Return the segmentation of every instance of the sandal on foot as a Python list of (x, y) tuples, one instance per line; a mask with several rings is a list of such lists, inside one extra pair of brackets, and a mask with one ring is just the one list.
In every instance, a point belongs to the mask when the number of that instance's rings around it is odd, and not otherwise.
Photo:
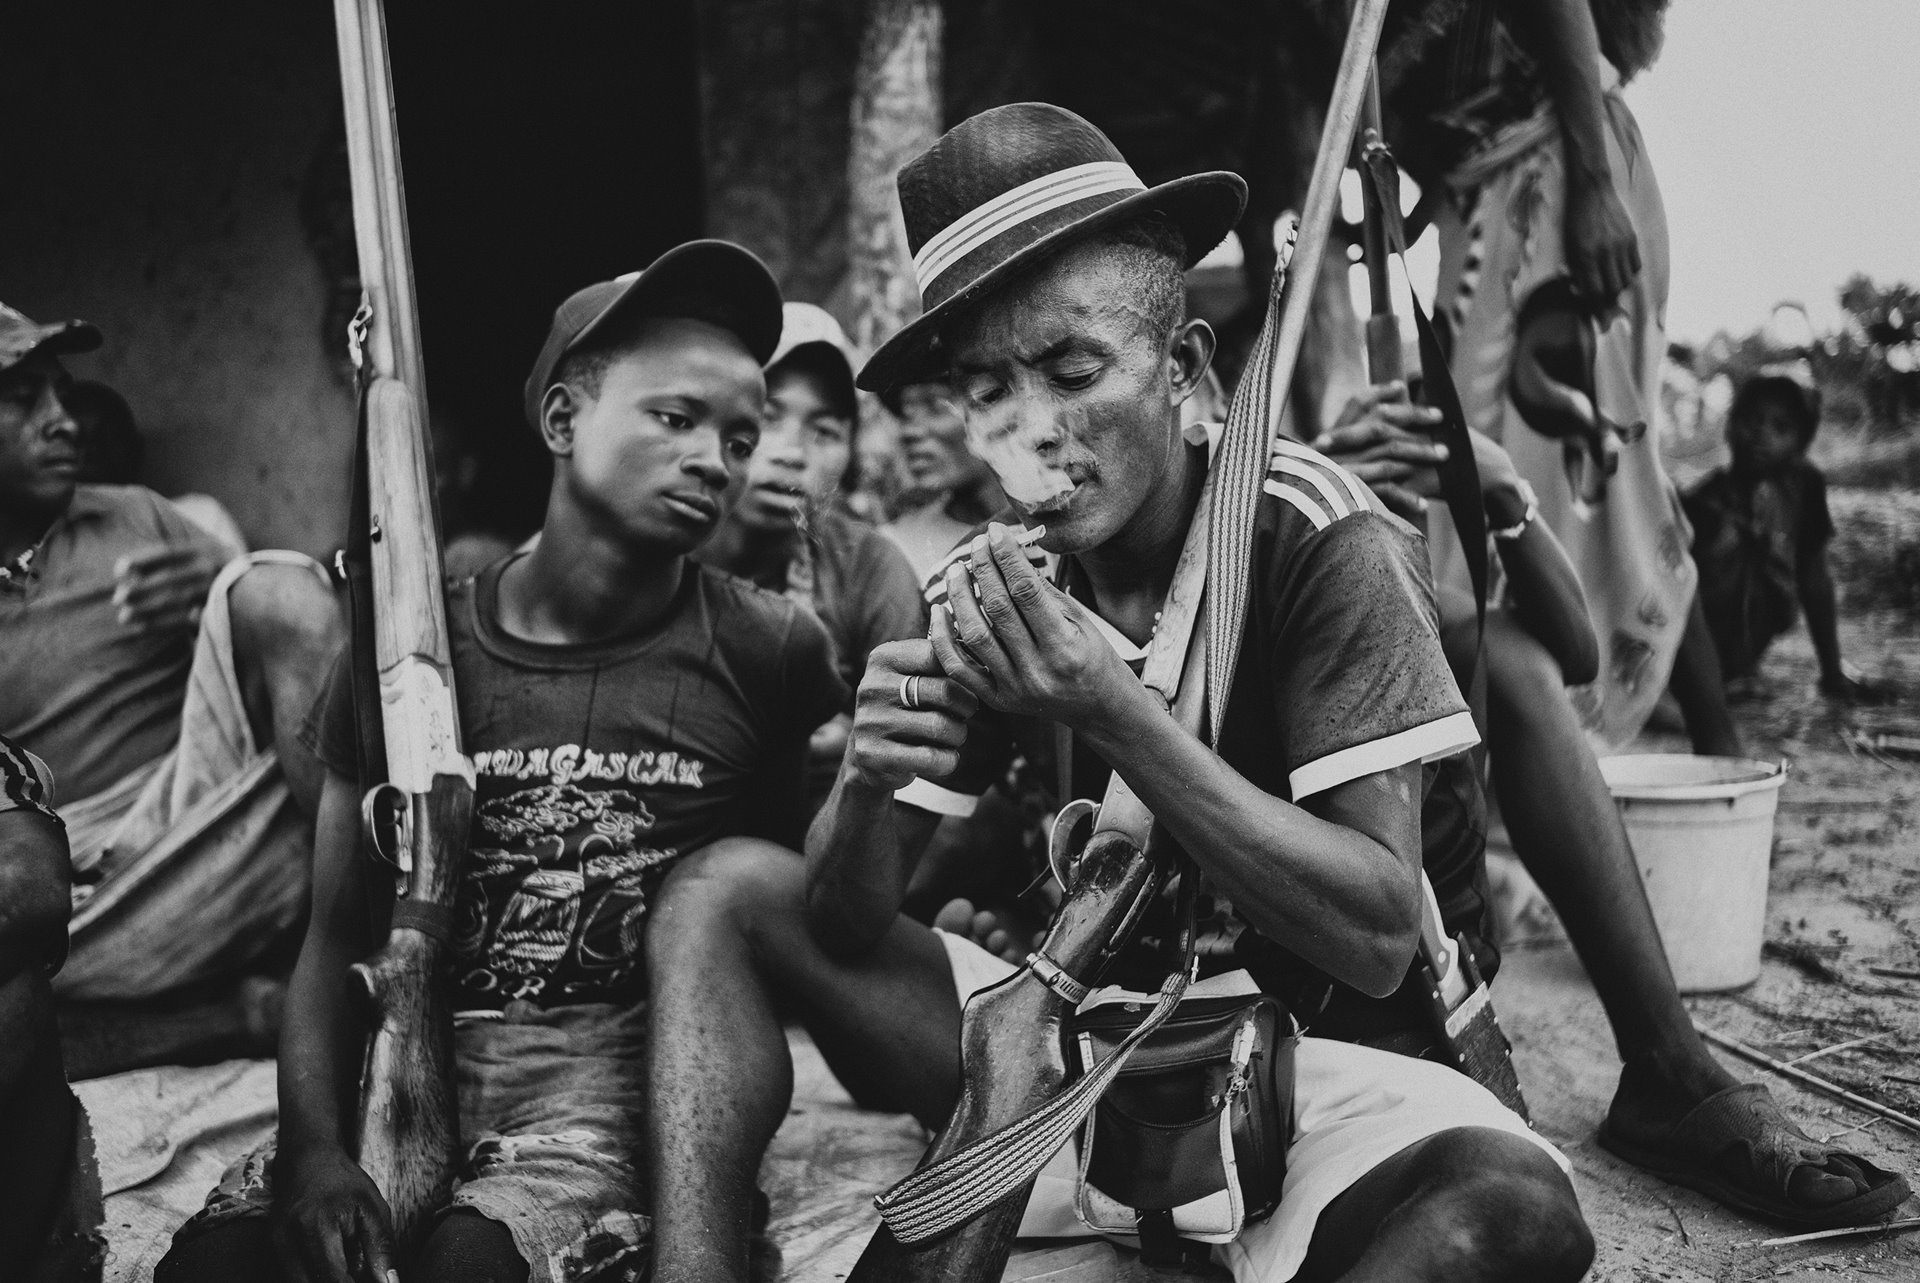
[[(1706, 1098), (1685, 1115), (1654, 1148), (1623, 1138), (1611, 1112), (1599, 1130), (1600, 1146), (1624, 1160), (1663, 1179), (1697, 1191), (1735, 1210), (1797, 1228), (1820, 1229), (1868, 1224), (1887, 1215), (1911, 1194), (1904, 1177), (1878, 1168), (1858, 1156), (1814, 1140), (1784, 1114), (1763, 1084), (1751, 1082), (1724, 1089)], [(1794, 1201), (1789, 1192), (1792, 1173), (1803, 1167), (1823, 1168), (1838, 1176), (1855, 1175), (1868, 1189), (1838, 1204), (1816, 1206)], [(1855, 1172), (1831, 1170), (1833, 1159)]]

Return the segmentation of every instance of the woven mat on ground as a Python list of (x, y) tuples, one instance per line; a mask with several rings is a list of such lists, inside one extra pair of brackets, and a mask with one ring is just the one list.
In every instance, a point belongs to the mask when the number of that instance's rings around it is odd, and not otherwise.
[(276, 1113), (275, 1070), (272, 1060), (240, 1060), (207, 1066), (146, 1069), (78, 1083), (73, 1087), (90, 1114), (106, 1197), (107, 1283), (144, 1283), (169, 1245), (173, 1230), (199, 1208), (228, 1163), (271, 1132)]
[[(147, 1283), (175, 1228), (197, 1209), (229, 1163), (272, 1131), (276, 1106), (274, 1064), (266, 1060), (242, 1060), (201, 1067), (170, 1067), (137, 1071), (74, 1085), (92, 1118), (107, 1198), (105, 1228), (109, 1244), (106, 1283)], [(909, 1117), (860, 1111), (837, 1083), (805, 1033), (790, 1032), (796, 1086), (787, 1118), (772, 1146), (762, 1172), (787, 1283), (820, 1283), (845, 1277), (877, 1223), (871, 1197), (911, 1169), (925, 1147), (926, 1135)], [(1017, 1253), (1006, 1278), (1064, 1283), (1100, 1283), (1155, 1279), (1160, 1275), (1102, 1244), (1034, 1245)]]

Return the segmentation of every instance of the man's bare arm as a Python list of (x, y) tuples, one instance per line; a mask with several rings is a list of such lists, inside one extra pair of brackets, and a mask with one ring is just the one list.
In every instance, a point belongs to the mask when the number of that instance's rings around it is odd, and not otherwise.
[[(826, 951), (841, 956), (857, 955), (877, 942), (898, 915), (913, 870), (932, 837), (940, 817), (893, 801), (893, 793), (916, 777), (942, 778), (956, 769), (968, 719), (979, 707), (973, 697), (943, 674), (925, 638), (876, 646), (856, 696), (854, 723), (841, 771), (807, 838), (807, 902), (815, 933)], [(919, 710), (906, 709), (900, 701), (901, 683), (913, 677)]]
[(1417, 942), (1419, 906), (1421, 768), (1416, 764), (1360, 777), (1295, 805), (1265, 792), (1177, 725), (1141, 687), (1141, 696), (1083, 730), (1089, 745), (1117, 769), (1196, 862), (1223, 887), (1237, 910), (1251, 925), (1329, 975), (1373, 996), (1385, 996), (1399, 987)]
[(366, 1027), (348, 968), (366, 957), (372, 947), (365, 864), (360, 854), (359, 792), (353, 781), (329, 770), (323, 789), (316, 824), (310, 917), (298, 960), (290, 982), (279, 1062), (280, 1146), (288, 1156), (313, 1147), (348, 1147), (357, 1098)]
[(1369, 994), (1383, 995), (1397, 988), (1414, 949), (1419, 925), (1420, 775), (1417, 766), (1378, 773), (1328, 791), (1309, 810), (1275, 797), (1252, 783), (1177, 724), (1091, 627), (1084, 608), (1037, 576), (1003, 526), (994, 526), (972, 563), (980, 603), (964, 590), (951, 592), (952, 619), (936, 614), (932, 643), (943, 668), (982, 701), (1011, 712), (1047, 717), (1072, 727), (1121, 774), (1196, 860), (1227, 886), (1251, 923), (1327, 973)]
[(1601, 306), (1609, 306), (1639, 274), (1641, 262), (1635, 229), (1615, 190), (1606, 141), (1606, 125), (1599, 76), (1600, 46), (1588, 0), (1511, 0), (1501, 10), (1517, 40), (1537, 60), (1560, 127), (1567, 184), (1565, 247), (1568, 269), (1577, 292)]

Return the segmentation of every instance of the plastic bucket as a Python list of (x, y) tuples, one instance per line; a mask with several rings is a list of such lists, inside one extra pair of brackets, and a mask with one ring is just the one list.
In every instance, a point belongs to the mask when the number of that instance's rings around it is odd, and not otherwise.
[(1624, 821), (1678, 988), (1683, 992), (1719, 991), (1751, 984), (1759, 975), (1775, 810), (1785, 775), (1785, 763), (1685, 755), (1629, 755), (1604, 758), (1599, 764)]

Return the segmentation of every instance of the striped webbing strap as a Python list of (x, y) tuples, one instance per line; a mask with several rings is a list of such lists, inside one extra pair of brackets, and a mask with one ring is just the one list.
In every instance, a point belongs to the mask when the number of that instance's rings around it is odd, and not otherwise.
[(1276, 420), (1275, 400), (1284, 400), (1286, 391), (1272, 386), (1287, 273), (1298, 236), (1297, 220), (1288, 228), (1279, 255), (1262, 329), (1233, 397), (1218, 445), (1214, 469), (1217, 494), (1212, 510), (1208, 570), (1208, 698), (1211, 709), (1225, 710), (1250, 586), (1254, 523), (1263, 482), (1271, 466), (1273, 447), (1270, 425)]
[(1034, 1180), (1049, 1160), (1078, 1129), (1141, 1042), (1158, 1029), (1177, 1007), (1187, 985), (1187, 968), (1181, 966), (1166, 978), (1152, 1012), (1099, 1065), (1037, 1110), (939, 1162), (915, 1172), (874, 1199), (882, 1219), (897, 1241), (909, 1245), (933, 1239), (960, 1227)]
[[(1219, 445), (1208, 567), (1207, 691), (1210, 708), (1224, 711), (1236, 670), (1251, 580), (1254, 525), (1277, 434), (1307, 328), (1317, 274), (1326, 252), (1341, 179), (1349, 156), (1388, 0), (1356, 0), (1300, 222), (1282, 246), (1261, 334), (1232, 401)], [(1286, 288), (1295, 237), (1304, 245), (1290, 289)]]

